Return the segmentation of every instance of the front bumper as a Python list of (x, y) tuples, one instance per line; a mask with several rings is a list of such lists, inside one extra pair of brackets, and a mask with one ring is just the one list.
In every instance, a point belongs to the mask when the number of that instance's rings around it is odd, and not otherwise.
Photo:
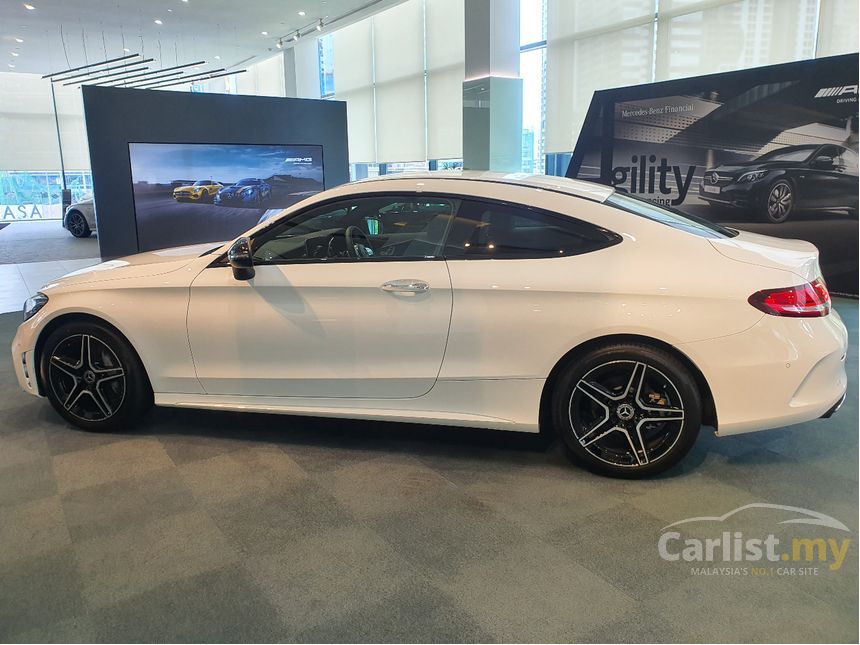
[(750, 329), (730, 336), (687, 344), (680, 347), (702, 370), (713, 395), (720, 435), (736, 434), (786, 426), (809, 421), (833, 414), (848, 390), (845, 363), (848, 340), (846, 329), (837, 312), (833, 311), (827, 317), (806, 319), (786, 318), (766, 315)]
[(14, 369), (19, 385), (25, 392), (37, 396), (42, 396), (39, 387), (37, 375), (38, 367), (35, 363), (35, 336), (32, 332), (30, 324), (25, 323), (20, 326), (13, 340), (11, 350)]
[(755, 205), (758, 201), (762, 190), (761, 181), (757, 181), (743, 184), (734, 183), (713, 187), (719, 189), (718, 193), (708, 191), (709, 186), (703, 183), (699, 187), (699, 198), (710, 203), (735, 208), (747, 208)]

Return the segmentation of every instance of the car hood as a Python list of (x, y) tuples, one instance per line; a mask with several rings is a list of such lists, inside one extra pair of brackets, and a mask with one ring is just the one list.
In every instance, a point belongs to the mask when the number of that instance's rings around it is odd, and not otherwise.
[(812, 243), (801, 240), (777, 238), (748, 232), (740, 231), (737, 236), (730, 238), (709, 240), (713, 247), (724, 256), (737, 261), (760, 266), (790, 271), (808, 282), (820, 277), (819, 256), (818, 250)]
[(174, 189), (174, 193), (179, 192), (192, 192), (197, 189), (197, 187), (191, 186), (181, 186), (183, 187), (178, 187)]
[(205, 253), (223, 246), (225, 242), (211, 242), (200, 244), (170, 248), (132, 255), (108, 261), (67, 274), (53, 281), (40, 290), (46, 292), (54, 289), (101, 281), (162, 275), (182, 268)]

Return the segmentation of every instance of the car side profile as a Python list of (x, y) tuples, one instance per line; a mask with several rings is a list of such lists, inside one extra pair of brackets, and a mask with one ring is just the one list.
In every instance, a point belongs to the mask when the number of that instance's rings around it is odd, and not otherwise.
[(221, 188), (216, 194), (213, 202), (218, 205), (259, 205), (266, 201), (271, 195), (271, 185), (261, 179), (251, 178), (245, 178), (228, 187)]
[(62, 220), (62, 226), (67, 230), (75, 237), (80, 238), (88, 238), (96, 229), (96, 220), (94, 210), (94, 202), (92, 197), (88, 197), (67, 207)]
[(149, 405), (426, 423), (530, 432), (554, 428), (577, 461), (600, 473), (624, 477), (648, 476), (675, 465), (691, 448), (703, 423), (725, 436), (808, 421), (833, 414), (845, 396), (847, 334), (822, 280), (814, 245), (734, 231), (590, 183), (563, 178), (497, 173), (442, 172), (391, 176), (344, 185), (312, 196), (227, 243), (161, 250), (107, 262), (52, 282), (28, 301), (11, 350), (20, 386), (31, 394), (47, 397), (63, 419), (88, 430), (117, 430), (129, 426)]
[(802, 145), (779, 148), (750, 161), (734, 162), (709, 169), (704, 174), (699, 190), (699, 197), (712, 205), (749, 210), (764, 222), (783, 223), (798, 210), (846, 210), (856, 217), (858, 208), (858, 157), (855, 151), (840, 145), (827, 144), (823, 145)]
[(173, 191), (173, 198), (177, 201), (186, 201), (202, 203), (212, 202), (215, 196), (223, 186), (221, 183), (211, 180), (199, 180), (190, 185), (177, 187)]

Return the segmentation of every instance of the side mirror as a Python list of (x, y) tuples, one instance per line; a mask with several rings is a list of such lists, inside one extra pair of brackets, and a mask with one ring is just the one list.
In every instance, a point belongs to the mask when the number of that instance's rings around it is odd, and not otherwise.
[(814, 158), (811, 164), (813, 168), (822, 169), (832, 169), (834, 166), (834, 160), (832, 157), (825, 155), (821, 155)]
[(253, 256), (250, 239), (247, 237), (241, 237), (234, 242), (228, 251), (227, 258), (233, 272), (234, 278), (238, 280), (251, 280), (255, 275), (255, 270), (253, 264)]

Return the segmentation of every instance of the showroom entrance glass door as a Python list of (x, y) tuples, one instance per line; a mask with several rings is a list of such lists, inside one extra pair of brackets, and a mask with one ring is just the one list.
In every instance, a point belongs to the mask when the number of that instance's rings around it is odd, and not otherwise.
[[(204, 270), (192, 284), (188, 320), (189, 338), (199, 380), (208, 394), (376, 399), (417, 397), (427, 393), (436, 381), (444, 354), (452, 308), (451, 284), (445, 261), (432, 258), (433, 238), (445, 234), (439, 223), (450, 219), (450, 207), (429, 206), (387, 207), (372, 204), (370, 218), (365, 208), (348, 207), (346, 219), (333, 212), (315, 216), (306, 228), (265, 242), (255, 241), (256, 260), (300, 253), (337, 253), (345, 228), (361, 228), (351, 236), (372, 251), (389, 255), (355, 258), (303, 259), (256, 265), (253, 280), (235, 280), (230, 267), (216, 266)], [(416, 220), (420, 214), (421, 223), (404, 233), (403, 219)]]

